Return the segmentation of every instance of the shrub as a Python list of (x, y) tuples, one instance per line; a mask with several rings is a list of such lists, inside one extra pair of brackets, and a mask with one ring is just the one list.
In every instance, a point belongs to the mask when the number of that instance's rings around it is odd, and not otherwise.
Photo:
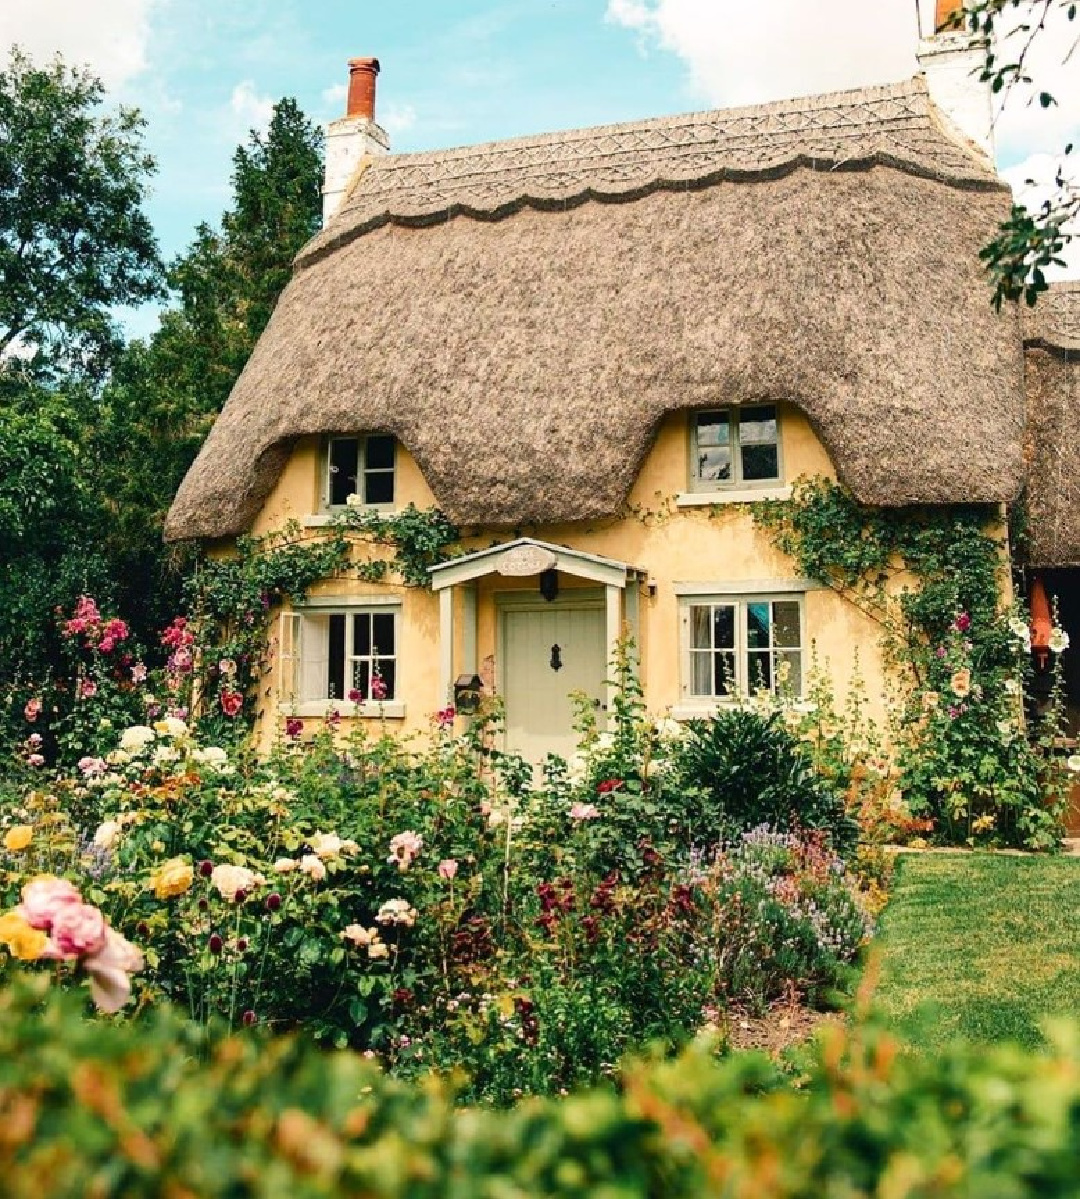
[(838, 848), (847, 849), (854, 843), (857, 830), (847, 813), (842, 798), (816, 773), (809, 753), (785, 726), (779, 713), (762, 714), (743, 708), (732, 708), (706, 720), (689, 721), (687, 734), (678, 744), (675, 763), (680, 781), (689, 836), (694, 847), (709, 848), (761, 824), (782, 831), (805, 828), (825, 831)]
[(501, 1196), (617, 1196), (631, 1199), (750, 1195), (768, 1199), (803, 1199), (824, 1195), (890, 1195), (1059, 1199), (1075, 1195), (1080, 1162), (1080, 1036), (1064, 1029), (1047, 1052), (956, 1047), (930, 1057), (903, 1053), (894, 1038), (871, 1026), (831, 1027), (809, 1055), (797, 1090), (755, 1053), (718, 1060), (698, 1045), (671, 1062), (641, 1061), (625, 1066), (619, 1089), (606, 1087), (555, 1100), (532, 1100), (509, 1111), (454, 1111), (452, 1089), (433, 1078), (417, 1087), (386, 1078), (356, 1054), (319, 1052), (300, 1040), (251, 1036), (212, 1043), (165, 1006), (131, 1024), (104, 1027), (86, 1022), (76, 1001), (38, 984), (0, 991), (0, 1170), (9, 1199), (92, 1195), (157, 1196), (365, 1196), (371, 1199), (496, 1199)]

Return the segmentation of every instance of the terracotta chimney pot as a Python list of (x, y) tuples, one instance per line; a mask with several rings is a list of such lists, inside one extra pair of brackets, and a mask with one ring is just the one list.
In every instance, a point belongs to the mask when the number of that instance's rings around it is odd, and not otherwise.
[(366, 57), (351, 59), (348, 63), (350, 76), (346, 112), (347, 118), (360, 117), (374, 121), (376, 88), (376, 78), (380, 70), (380, 64), (377, 58)]
[(936, 0), (934, 32), (962, 32), (966, 27), (963, 21), (963, 13), (964, 5), (962, 0)]

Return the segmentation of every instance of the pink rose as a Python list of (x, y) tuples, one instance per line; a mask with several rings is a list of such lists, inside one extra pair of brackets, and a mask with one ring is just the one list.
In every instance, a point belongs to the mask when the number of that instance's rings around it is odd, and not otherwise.
[(24, 715), (27, 721), (32, 723), (36, 721), (42, 710), (43, 706), (43, 702), (39, 697), (35, 697), (28, 700), (24, 708)]
[(84, 959), (83, 964), (90, 977), (92, 998), (99, 1009), (107, 1013), (114, 1013), (127, 1002), (131, 993), (130, 974), (142, 970), (143, 960), (141, 952), (113, 929), (106, 926), (104, 944), (96, 953)]
[(69, 881), (49, 876), (41, 876), (23, 886), (20, 913), (33, 928), (46, 931), (50, 930), (56, 917), (62, 908), (69, 905), (82, 905), (82, 899), (78, 890)]
[(88, 678), (81, 680), (78, 689), (78, 696), (82, 699), (91, 699), (97, 692), (97, 683), (93, 680)]
[(28, 745), (33, 749), (36, 750), (40, 748), (43, 742), (42, 735), (35, 733), (29, 736), (27, 740)]
[(140, 684), (146, 681), (148, 671), (144, 663), (140, 662), (131, 667), (131, 679), (134, 684)]
[(458, 862), (453, 859), (445, 859), (440, 862), (438, 866), (438, 874), (444, 879), (449, 881), (454, 879), (458, 871)]
[(35, 767), (40, 767), (44, 765), (45, 761), (44, 757), (39, 753), (32, 753), (28, 755), (27, 761), (30, 766)]
[(68, 959), (99, 952), (104, 947), (106, 939), (106, 922), (100, 910), (91, 905), (83, 903), (67, 903), (60, 906), (53, 919), (49, 944), (44, 956)]

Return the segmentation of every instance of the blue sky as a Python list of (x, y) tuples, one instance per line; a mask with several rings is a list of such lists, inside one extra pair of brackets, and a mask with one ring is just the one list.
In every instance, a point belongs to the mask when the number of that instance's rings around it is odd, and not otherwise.
[[(229, 199), (230, 155), (251, 127), (265, 124), (272, 101), (290, 94), (312, 118), (324, 122), (342, 114), (348, 57), (373, 54), (381, 59), (377, 116), (399, 151), (448, 146), (548, 130), (764, 100), (909, 77), (916, 70), (916, 0), (624, 0), (119, 0), (3, 0), (0, 10), (0, 44), (20, 43), (37, 57), (59, 50), (71, 61), (85, 61), (104, 78), (114, 98), (140, 107), (148, 121), (147, 142), (160, 163), (150, 210), (165, 254), (172, 255), (186, 247), (199, 220), (216, 221)], [(1050, 116), (1015, 103), (999, 127), (999, 163), (1018, 181), (1037, 167), (1048, 170), (1052, 153), (1080, 130), (1080, 64), (1062, 68), (1059, 37), (1038, 62), (1064, 100)]]

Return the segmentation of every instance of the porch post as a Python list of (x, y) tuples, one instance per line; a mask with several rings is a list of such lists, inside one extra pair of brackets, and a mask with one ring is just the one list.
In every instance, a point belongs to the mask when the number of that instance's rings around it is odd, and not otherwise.
[(448, 586), (439, 591), (440, 611), (440, 652), (439, 703), (445, 705), (452, 702), (453, 666), (453, 586)]
[(622, 630), (621, 589), (614, 585), (608, 584), (605, 589), (606, 595), (606, 689), (606, 701), (609, 725), (613, 717), (617, 687), (612, 676), (612, 663)]
[(467, 584), (462, 589), (463, 650), (460, 671), (466, 674), (476, 674), (478, 669), (477, 652), (478, 629), (477, 624), (477, 590), (475, 584)]

